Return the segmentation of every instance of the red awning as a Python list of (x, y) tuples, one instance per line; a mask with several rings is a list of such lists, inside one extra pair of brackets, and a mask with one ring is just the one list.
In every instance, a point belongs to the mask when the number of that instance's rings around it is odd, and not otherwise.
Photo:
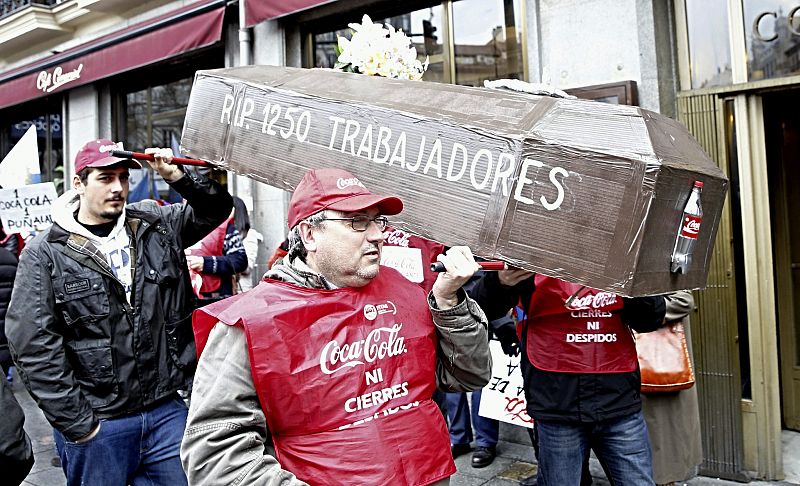
[(264, 20), (272, 19), (304, 10), (336, 0), (245, 0), (245, 21), (246, 27), (251, 27)]
[(194, 2), (182, 8), (91, 41), (33, 63), (0, 74), (0, 108), (6, 107), (61, 91), (68, 90), (110, 76), (166, 59), (179, 54), (216, 43), (221, 40), (225, 0), (207, 1)]

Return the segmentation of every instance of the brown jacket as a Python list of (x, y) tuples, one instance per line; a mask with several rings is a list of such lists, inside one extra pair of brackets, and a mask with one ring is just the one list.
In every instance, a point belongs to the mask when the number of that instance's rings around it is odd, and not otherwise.
[[(642, 394), (643, 411), (648, 428), (653, 455), (653, 464), (654, 480), (656, 484), (663, 484), (685, 480), (695, 475), (696, 469), (702, 460), (702, 451), (697, 393), (697, 384), (690, 389), (672, 393), (658, 393)], [(679, 291), (665, 296), (667, 311), (665, 321), (669, 322), (682, 319), (692, 361), (689, 322), (689, 314), (695, 309), (691, 292)]]

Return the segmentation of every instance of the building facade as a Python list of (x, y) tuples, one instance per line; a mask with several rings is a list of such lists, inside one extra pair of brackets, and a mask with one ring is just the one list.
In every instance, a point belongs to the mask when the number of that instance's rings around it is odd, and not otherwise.
[[(782, 429), (800, 430), (800, 307), (800, 225), (791, 224), (800, 207), (800, 196), (791, 189), (800, 183), (798, 120), (794, 103), (800, 102), (800, 1), (791, 0), (458, 0), (397, 2), (384, 0), (238, 0), (158, 0), (135, 2), (116, 0), (2, 0), (0, 11), (0, 157), (5, 155), (31, 124), (37, 127), (43, 181), (54, 181), (61, 192), (70, 184), (74, 155), (86, 140), (102, 136), (123, 141), (128, 149), (178, 145), (194, 71), (251, 63), (305, 67), (332, 67), (336, 39), (365, 14), (406, 31), (421, 55), (431, 60), (425, 81), (481, 86), (484, 80), (512, 78), (545, 83), (597, 101), (633, 104), (682, 120), (731, 180), (731, 189), (719, 233), (707, 289), (696, 293), (699, 308), (692, 327), (701, 405), (705, 459), (703, 473), (742, 480), (752, 477), (775, 479), (783, 476)], [(287, 193), (233, 174), (220, 177), (252, 207), (252, 224), (266, 236), (258, 259), (263, 263), (284, 237)], [(164, 186), (155, 186), (150, 197), (163, 197)]]

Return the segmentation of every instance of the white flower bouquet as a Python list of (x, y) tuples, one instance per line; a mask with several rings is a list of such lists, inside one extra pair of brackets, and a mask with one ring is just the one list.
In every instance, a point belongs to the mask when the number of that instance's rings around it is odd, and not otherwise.
[(415, 80), (420, 80), (428, 66), (429, 61), (427, 55), (424, 64), (418, 60), (416, 50), (413, 46), (409, 37), (401, 30), (397, 30), (388, 24), (382, 25), (373, 23), (368, 15), (364, 15), (361, 23), (349, 23), (353, 33), (350, 40), (339, 35), (336, 51), (338, 55), (338, 60), (334, 67), (341, 70), (369, 75), (376, 75), (392, 78)]

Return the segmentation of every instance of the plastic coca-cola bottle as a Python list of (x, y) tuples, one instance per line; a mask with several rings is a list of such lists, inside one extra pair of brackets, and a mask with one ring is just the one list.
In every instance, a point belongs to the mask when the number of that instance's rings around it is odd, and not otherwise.
[(699, 181), (695, 181), (691, 193), (683, 211), (683, 215), (671, 259), (671, 272), (684, 274), (688, 271), (691, 264), (694, 247), (700, 230), (703, 212), (701, 202), (701, 194), (703, 186), (703, 182)]

